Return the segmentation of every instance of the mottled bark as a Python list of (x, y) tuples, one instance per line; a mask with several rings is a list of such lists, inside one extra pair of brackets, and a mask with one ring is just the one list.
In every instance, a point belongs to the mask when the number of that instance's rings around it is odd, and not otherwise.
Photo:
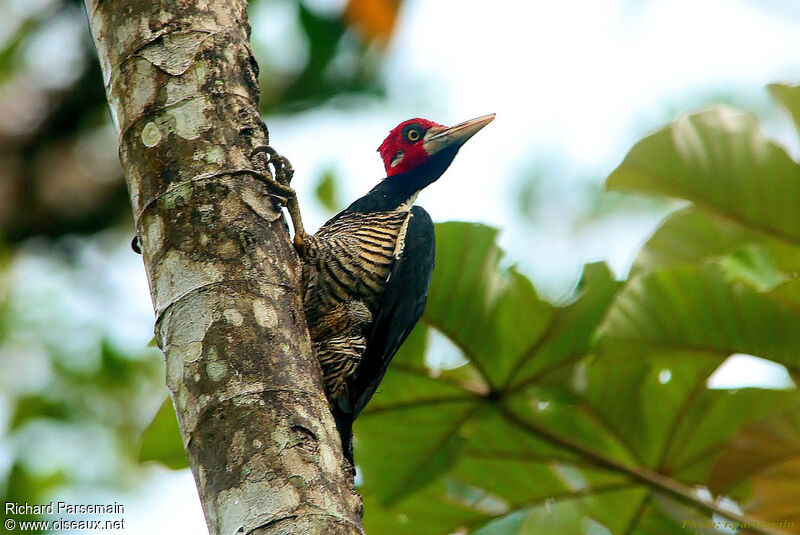
[(102, 67), (111, 112), (119, 135), (119, 154), (126, 177), (156, 313), (156, 335), (165, 356), (168, 386), (176, 409), (185, 445), (211, 534), (361, 533), (360, 501), (344, 461), (306, 329), (299, 291), (299, 264), (280, 213), (262, 183), (246, 170), (254, 168), (248, 157), (253, 147), (266, 142), (266, 130), (258, 111), (257, 69), (248, 41), (249, 31), (244, 0), (177, 0), (157, 2), (146, 0), (86, 0), (86, 7)]

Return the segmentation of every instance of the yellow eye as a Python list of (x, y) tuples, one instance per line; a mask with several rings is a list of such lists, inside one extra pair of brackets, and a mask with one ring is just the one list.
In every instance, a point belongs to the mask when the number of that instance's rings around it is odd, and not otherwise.
[(405, 140), (411, 143), (415, 143), (420, 140), (421, 140), (424, 134), (424, 130), (420, 125), (416, 123), (412, 123), (404, 127), (402, 131), (402, 135)]

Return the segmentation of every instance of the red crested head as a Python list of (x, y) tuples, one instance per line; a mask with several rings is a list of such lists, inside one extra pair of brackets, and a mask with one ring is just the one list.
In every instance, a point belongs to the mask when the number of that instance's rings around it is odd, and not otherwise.
[(378, 149), (385, 166), (387, 176), (408, 172), (426, 161), (431, 155), (426, 149), (425, 142), (433, 135), (446, 129), (443, 125), (421, 118), (415, 118), (403, 122), (393, 129)]
[(418, 118), (405, 121), (393, 129), (378, 149), (384, 163), (387, 176), (368, 193), (351, 204), (346, 210), (352, 212), (369, 212), (404, 209), (408, 210), (420, 191), (441, 177), (455, 157), (461, 146), (475, 134), (495, 118), (495, 114), (489, 114), (448, 127), (423, 119)]

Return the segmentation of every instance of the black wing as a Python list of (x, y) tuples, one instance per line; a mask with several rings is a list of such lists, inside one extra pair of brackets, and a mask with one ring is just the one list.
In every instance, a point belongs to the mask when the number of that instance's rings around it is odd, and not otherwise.
[(364, 408), (378, 387), (392, 358), (422, 315), (424, 310), (435, 259), (435, 238), (433, 222), (427, 212), (415, 205), (411, 210), (403, 251), (394, 264), (381, 298), (381, 304), (376, 316), (363, 359), (355, 374), (348, 381), (348, 398), (338, 400), (333, 412), (342, 440), (344, 452), (352, 460), (352, 423)]

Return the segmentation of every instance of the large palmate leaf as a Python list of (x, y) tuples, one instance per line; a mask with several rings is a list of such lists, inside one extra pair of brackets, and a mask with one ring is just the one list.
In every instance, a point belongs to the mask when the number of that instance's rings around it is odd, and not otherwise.
[(679, 211), (667, 218), (639, 252), (632, 268), (632, 277), (646, 272), (671, 267), (690, 267), (713, 261), (726, 272), (726, 276), (740, 279), (751, 284), (758, 290), (766, 290), (792, 279), (792, 273), (800, 270), (800, 248), (707, 212), (692, 207)]
[(618, 168), (608, 177), (607, 186), (612, 189), (660, 194), (690, 200), (700, 208), (715, 212), (744, 225), (795, 243), (800, 243), (800, 212), (796, 208), (800, 202), (800, 168), (782, 147), (766, 138), (759, 129), (756, 118), (723, 106), (680, 118), (669, 127), (647, 137), (635, 145)]
[[(685, 117), (637, 143), (607, 181), (609, 188), (647, 193), (661, 193), (685, 199), (695, 204), (669, 218), (646, 244), (635, 261), (634, 275), (605, 324), (605, 332), (609, 338), (632, 338), (642, 342), (672, 343), (677, 347), (730, 351), (733, 346), (796, 369), (799, 357), (796, 309), (798, 295), (797, 274), (800, 270), (799, 224), (800, 167), (780, 146), (763, 136), (754, 117), (722, 107)], [(771, 90), (796, 119), (800, 114), (800, 88), (775, 84)]]
[[(500, 270), (494, 230), (474, 225), (450, 223), (437, 226), (437, 276), (432, 287), (424, 322), (390, 368), (380, 392), (356, 424), (356, 458), (364, 481), (366, 531), (377, 533), (436, 533), (472, 532), (482, 534), (566, 533), (692, 533), (682, 522), (707, 518), (710, 508), (684, 505), (696, 485), (708, 485), (711, 466), (727, 440), (744, 424), (797, 402), (796, 392), (749, 388), (732, 391), (706, 389), (707, 378), (731, 353), (750, 347), (737, 338), (721, 349), (674, 344), (672, 338), (645, 337), (648, 332), (622, 314), (630, 288), (622, 289), (603, 265), (588, 266), (574, 302), (561, 307), (543, 303), (517, 272)], [(488, 388), (475, 388), (471, 377), (425, 365), (425, 328), (443, 332), (468, 359), (460, 368), (473, 368)], [(719, 267), (707, 266), (710, 280), (733, 294), (737, 284), (763, 299), (768, 298)], [(678, 331), (685, 321), (670, 310), (662, 321)], [(491, 339), (502, 334), (516, 339), (494, 346), (473, 337)], [(788, 359), (790, 340), (776, 343), (776, 352)], [(514, 301), (505, 292), (522, 292), (529, 299)], [(669, 287), (655, 297), (668, 301), (673, 297)], [(602, 353), (592, 357), (592, 349), (599, 340)], [(790, 316), (795, 312), (779, 307), (778, 313)], [(634, 334), (622, 336), (622, 325)], [(697, 270), (698, 284), (706, 283)]]
[[(605, 326), (612, 336), (636, 338), (640, 343), (674, 343), (681, 348), (702, 345), (714, 351), (733, 343), (747, 351), (780, 362), (796, 372), (800, 358), (796, 332), (800, 298), (800, 249), (792, 228), (792, 213), (796, 213), (797, 164), (779, 147), (762, 136), (752, 119), (735, 118), (728, 112), (718, 110), (689, 117), (637, 144), (608, 181), (610, 187), (651, 193), (658, 190), (696, 203), (667, 219), (639, 253), (633, 271), (635, 277), (620, 297), (620, 305)], [(744, 509), (768, 520), (800, 520), (796, 480), (798, 460), (797, 423), (800, 418), (800, 406), (795, 406), (744, 428), (728, 442), (722, 455), (714, 462), (708, 485), (713, 491), (735, 493)], [(772, 84), (769, 91), (790, 113), (796, 127), (800, 127), (800, 86)], [(619, 315), (633, 317), (646, 328), (634, 328)], [(708, 275), (729, 280), (729, 284), (709, 283)], [(676, 332), (675, 318), (662, 322), (669, 315), (683, 319)], [(707, 281), (691, 288), (698, 275)], [(698, 143), (706, 148), (702, 151), (689, 150)], [(641, 291), (644, 285), (656, 291)], [(662, 157), (669, 165), (659, 165)], [(665, 328), (654, 331), (657, 324)]]
[(749, 353), (796, 368), (800, 365), (800, 316), (795, 308), (738, 280), (731, 281), (724, 270), (716, 265), (710, 264), (694, 268), (678, 268), (655, 271), (633, 279), (619, 295), (608, 315), (601, 331), (604, 343), (615, 344), (619, 341), (634, 342), (638, 344), (703, 351), (713, 354)]
[(542, 337), (550, 323), (553, 307), (539, 299), (531, 283), (513, 269), (503, 276), (497, 269), (500, 252), (495, 242), (497, 231), (488, 227), (468, 224), (449, 224), (437, 226), (438, 257), (430, 292), (433, 298), (428, 301), (425, 316), (426, 323), (436, 328), (457, 343), (474, 365), (481, 369), (491, 388), (496, 389), (508, 381), (522, 354)]
[(688, 266), (697, 265), (711, 258), (721, 258), (749, 244), (763, 242), (766, 236), (725, 218), (691, 207), (679, 211), (668, 217), (638, 253), (631, 271), (632, 275), (665, 267)]

